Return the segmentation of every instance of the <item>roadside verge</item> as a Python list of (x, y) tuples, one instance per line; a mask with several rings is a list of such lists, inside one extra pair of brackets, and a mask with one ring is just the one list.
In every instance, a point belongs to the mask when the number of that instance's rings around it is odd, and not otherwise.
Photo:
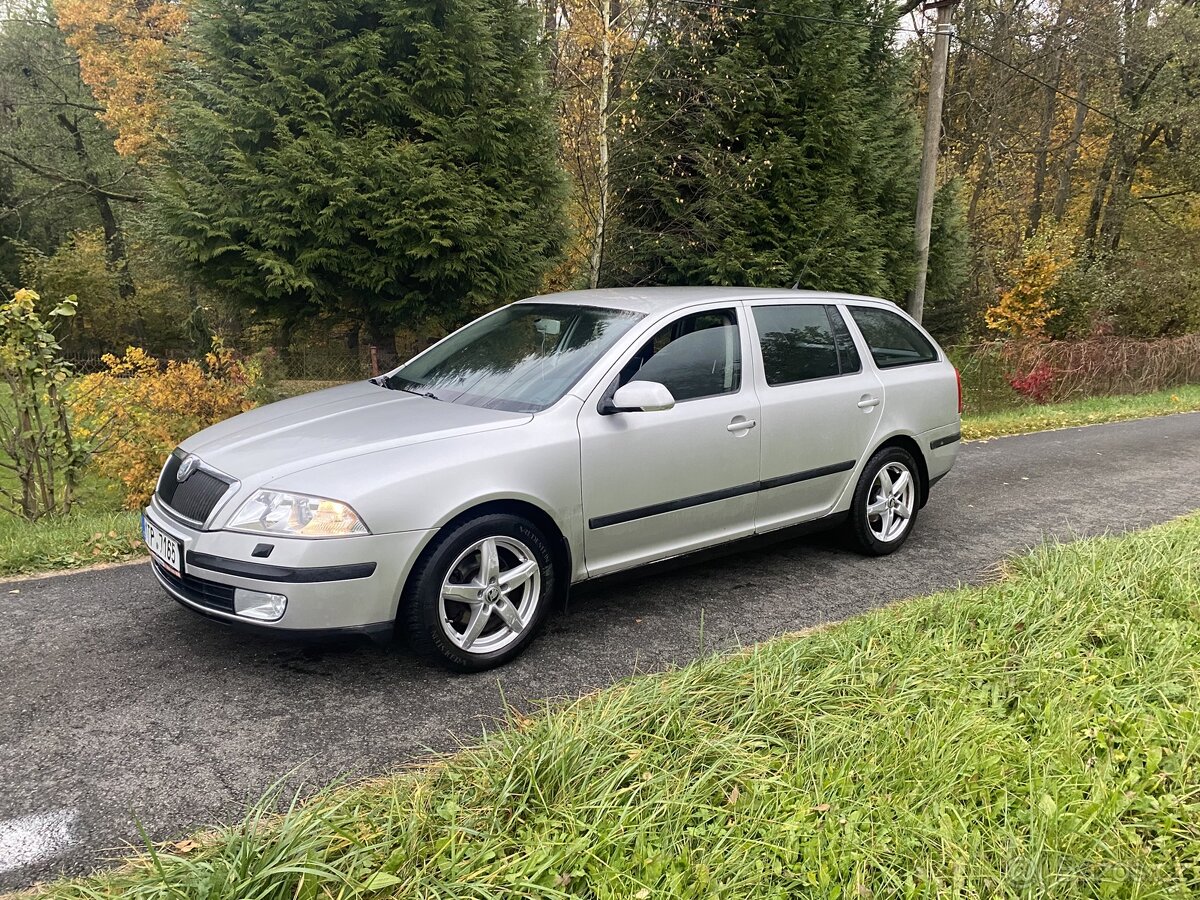
[(1168, 415), (1179, 413), (1200, 411), (1200, 385), (1190, 385), (1148, 394), (1089, 398), (1053, 404), (1025, 406), (999, 412), (963, 416), (962, 431), (964, 440), (976, 440)]

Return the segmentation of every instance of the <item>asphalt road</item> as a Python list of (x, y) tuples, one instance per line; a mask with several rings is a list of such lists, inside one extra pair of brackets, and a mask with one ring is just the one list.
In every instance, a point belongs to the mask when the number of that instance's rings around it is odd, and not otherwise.
[(577, 695), (639, 671), (657, 670), (694, 658), (702, 649), (744, 643), (842, 618), (882, 604), (986, 577), (1004, 557), (1052, 535), (1062, 538), (1141, 528), (1200, 507), (1200, 413), (967, 444), (951, 474), (936, 489), (905, 549), (893, 557), (870, 561), (843, 550), (826, 536), (751, 548), (632, 579), (612, 580), (580, 589), (525, 656), (497, 673), (456, 677), (425, 667), (402, 650), (355, 642), (305, 646), (240, 635), (196, 617), (164, 596), (144, 564), (0, 585), (0, 889), (21, 887), (59, 873), (86, 872), (136, 839), (135, 815), (154, 838), (169, 838), (203, 825), (233, 820), (284, 772), (307, 784), (382, 772), (421, 755), (473, 740), (501, 712), (501, 694), (515, 704)]

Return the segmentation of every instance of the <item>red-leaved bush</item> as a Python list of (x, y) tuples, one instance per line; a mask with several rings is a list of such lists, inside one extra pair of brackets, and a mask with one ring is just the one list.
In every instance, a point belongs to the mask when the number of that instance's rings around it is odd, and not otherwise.
[(1023, 396), (1028, 398), (1039, 404), (1047, 402), (1054, 386), (1055, 371), (1046, 363), (1041, 363), (1024, 376), (1010, 376), (1008, 380), (1013, 389)]

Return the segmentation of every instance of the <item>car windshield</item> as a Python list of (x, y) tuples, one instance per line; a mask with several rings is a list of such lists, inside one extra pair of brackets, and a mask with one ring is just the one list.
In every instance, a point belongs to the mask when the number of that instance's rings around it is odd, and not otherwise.
[(555, 403), (642, 316), (638, 313), (616, 309), (541, 303), (520, 303), (509, 306), (463, 328), (431, 350), (404, 365), (381, 382), (385, 387), (413, 392), (438, 400), (517, 412), (537, 412)]

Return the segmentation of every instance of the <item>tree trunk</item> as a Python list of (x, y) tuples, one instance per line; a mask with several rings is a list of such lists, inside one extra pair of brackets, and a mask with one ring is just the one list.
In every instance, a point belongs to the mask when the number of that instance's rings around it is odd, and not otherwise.
[(968, 227), (973, 233), (976, 229), (978, 217), (978, 208), (987, 187), (987, 183), (991, 175), (993, 157), (989, 146), (985, 146), (983, 162), (968, 205), (967, 214)]
[(1117, 130), (1112, 135), (1103, 161), (1095, 182), (1084, 233), (1084, 243), (1090, 257), (1095, 257), (1096, 239), (1099, 230), (1101, 216), (1119, 149), (1121, 138), (1121, 131)]
[(366, 331), (370, 345), (376, 348), (380, 371), (385, 373), (396, 367), (399, 361), (396, 340), (396, 328), (379, 318), (369, 317), (366, 322)]
[(1115, 251), (1119, 245), (1129, 201), (1131, 187), (1136, 171), (1137, 162), (1136, 151), (1130, 148), (1125, 150), (1120, 156), (1115, 168), (1112, 183), (1100, 228), (1101, 244), (1108, 251)]
[(1067, 3), (1061, 0), (1052, 38), (1058, 46), (1054, 52), (1050, 75), (1044, 88), (1044, 98), (1038, 145), (1035, 156), (1032, 198), (1029, 210), (1026, 237), (1030, 238), (1037, 232), (1043, 211), (1043, 200), (1050, 147), (1057, 110), (1058, 88), (1061, 81), (1063, 49), (1061, 43), (1061, 30), (1066, 21)]
[(280, 324), (276, 337), (276, 344), (281, 362), (287, 377), (296, 377), (293, 371), (293, 355), (292, 348), (295, 326), (295, 322), (290, 318), (285, 318)]
[[(106, 260), (108, 267), (116, 276), (119, 296), (125, 301), (134, 297), (136, 290), (129, 271), (127, 253), (122, 231), (109, 199), (100, 188), (99, 178), (91, 165), (82, 134), (76, 122), (61, 111), (57, 116), (57, 120), (72, 138), (74, 152), (81, 162), (83, 179), (88, 186), (102, 224), (106, 248)], [(144, 322), (139, 314), (135, 323), (135, 332), (139, 338), (144, 338), (145, 330)]]
[(1067, 204), (1070, 198), (1072, 173), (1079, 154), (1082, 134), (1088, 111), (1085, 105), (1087, 88), (1087, 75), (1085, 70), (1081, 69), (1077, 86), (1074, 116), (1069, 137), (1065, 147), (1059, 175), (1059, 182), (1053, 205), (1052, 215), (1057, 220), (1061, 220), (1065, 214)]
[(1126, 144), (1115, 169), (1112, 189), (1110, 193), (1101, 228), (1102, 245), (1109, 251), (1115, 251), (1119, 246), (1130, 203), (1132, 185), (1136, 180), (1138, 167), (1142, 159), (1162, 133), (1164, 127), (1159, 123), (1143, 134), (1136, 147)]
[(610, 190), (609, 147), (610, 90), (613, 66), (611, 0), (598, 0), (603, 6), (602, 16), (601, 67), (598, 105), (597, 103), (598, 132), (597, 204), (589, 264), (589, 287), (594, 288), (598, 286), (605, 242)]

